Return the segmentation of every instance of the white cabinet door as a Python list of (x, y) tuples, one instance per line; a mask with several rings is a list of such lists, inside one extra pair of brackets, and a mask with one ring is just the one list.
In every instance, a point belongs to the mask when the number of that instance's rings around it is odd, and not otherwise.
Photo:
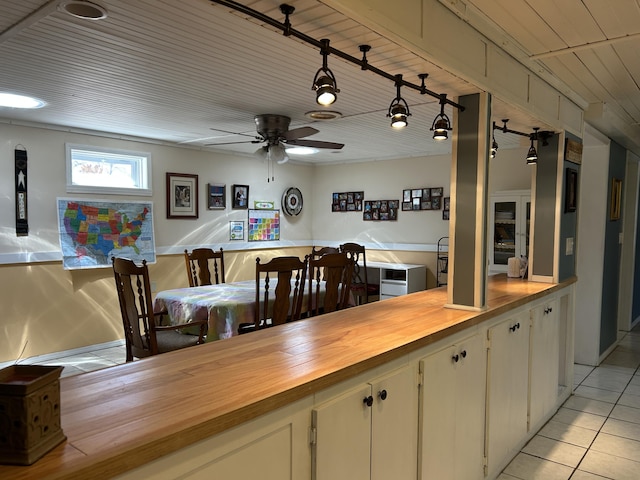
[(560, 358), (560, 332), (557, 300), (552, 300), (531, 310), (531, 334), (530, 382), (529, 415), (529, 428), (538, 428), (546, 415), (553, 411), (558, 400), (559, 388), (559, 376), (560, 362), (565, 360)]
[(316, 433), (312, 448), (312, 479), (317, 480), (385, 480), (391, 478), (395, 480), (415, 480), (417, 471), (418, 386), (416, 369), (407, 367), (356, 388), (315, 408), (312, 412), (312, 432)]
[(499, 471), (518, 451), (527, 434), (528, 393), (529, 333), (530, 316), (529, 311), (524, 311), (488, 329), (489, 346), (487, 383), (488, 387), (487, 403), (487, 424), (486, 437), (489, 477), (494, 478)]
[(415, 480), (417, 469), (418, 415), (418, 385), (416, 368), (404, 368), (388, 376), (377, 380), (371, 383), (372, 389), (373, 402), (371, 457), (371, 480)]
[(365, 402), (371, 395), (371, 386), (366, 384), (324, 404), (312, 410), (312, 427), (315, 431), (316, 436), (312, 453), (312, 480), (370, 480), (370, 459), (371, 419), (372, 409)]
[(420, 365), (423, 376), (423, 387), (421, 393), (421, 423), (420, 470), (422, 479), (461, 479), (470, 480), (483, 478), (485, 402), (486, 356), (483, 337), (476, 335), (422, 359)]

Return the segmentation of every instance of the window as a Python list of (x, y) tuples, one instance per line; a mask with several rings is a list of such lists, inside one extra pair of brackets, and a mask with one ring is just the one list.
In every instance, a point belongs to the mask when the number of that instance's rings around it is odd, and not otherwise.
[(152, 196), (151, 181), (151, 153), (137, 152), (81, 145), (66, 144), (67, 192), (90, 193), (122, 194), (148, 196)]

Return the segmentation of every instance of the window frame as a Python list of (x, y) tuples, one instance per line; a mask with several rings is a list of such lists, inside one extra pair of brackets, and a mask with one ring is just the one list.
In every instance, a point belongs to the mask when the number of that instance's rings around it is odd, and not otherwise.
[[(116, 195), (152, 196), (152, 161), (150, 152), (146, 152), (95, 146), (69, 143), (65, 143), (66, 169), (66, 191), (69, 193), (91, 193)], [(146, 188), (113, 187), (94, 185), (73, 185), (73, 176), (72, 163), (74, 150), (79, 150), (96, 153), (105, 153), (113, 155), (119, 155), (137, 157), (142, 157), (139, 167), (142, 171), (141, 176), (143, 183), (146, 181)]]

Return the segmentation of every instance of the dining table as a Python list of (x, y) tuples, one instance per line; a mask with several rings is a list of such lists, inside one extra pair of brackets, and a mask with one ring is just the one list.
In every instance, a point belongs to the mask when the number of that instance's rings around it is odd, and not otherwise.
[[(254, 323), (255, 318), (256, 280), (248, 280), (210, 285), (172, 289), (157, 292), (154, 302), (154, 312), (166, 311), (172, 325), (188, 324), (193, 321), (206, 319), (208, 323), (207, 341), (229, 338), (238, 334), (238, 328), (241, 323)], [(304, 290), (303, 306), (307, 306), (308, 286)]]

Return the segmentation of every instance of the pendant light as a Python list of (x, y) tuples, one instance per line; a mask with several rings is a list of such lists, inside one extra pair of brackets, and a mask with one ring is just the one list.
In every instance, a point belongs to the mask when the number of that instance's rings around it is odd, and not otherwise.
[(452, 130), (451, 124), (449, 118), (444, 112), (444, 107), (447, 102), (446, 100), (447, 94), (440, 94), (440, 100), (441, 110), (439, 114), (435, 117), (430, 130), (434, 132), (433, 137), (436, 141), (445, 140), (448, 138), (448, 131)]
[(408, 125), (408, 118), (411, 114), (407, 103), (401, 96), (400, 91), (402, 83), (402, 74), (395, 75), (395, 82), (397, 90), (396, 98), (391, 103), (389, 107), (387, 117), (391, 117), (391, 126), (396, 129), (403, 128)]
[(316, 93), (316, 101), (319, 105), (326, 106), (333, 104), (336, 101), (339, 91), (335, 77), (328, 67), (327, 58), (329, 54), (329, 39), (321, 39), (321, 53), (323, 57), (323, 65), (316, 73), (314, 79), (312, 88)]
[(530, 165), (537, 164), (538, 157), (537, 152), (534, 146), (534, 140), (538, 141), (537, 140), (537, 131), (539, 130), (539, 126), (534, 128), (534, 133), (531, 134), (530, 137), (531, 144), (526, 158), (527, 164)]

